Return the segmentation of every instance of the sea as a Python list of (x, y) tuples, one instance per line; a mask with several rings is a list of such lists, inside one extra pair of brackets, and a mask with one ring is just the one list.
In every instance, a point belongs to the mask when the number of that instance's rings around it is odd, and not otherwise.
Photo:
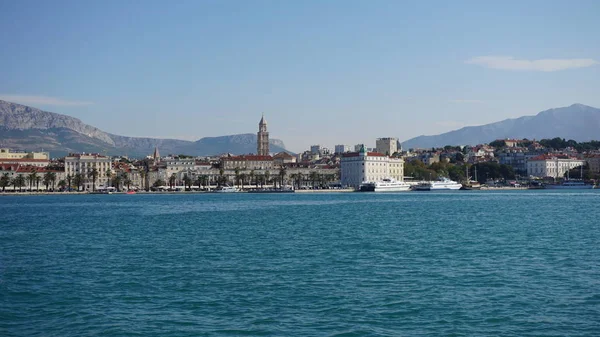
[(379, 193), (319, 193), (251, 194), (241, 193), (19, 196), (0, 196), (0, 336), (600, 336), (600, 190), (572, 191), (523, 190), (519, 191), (478, 191)]

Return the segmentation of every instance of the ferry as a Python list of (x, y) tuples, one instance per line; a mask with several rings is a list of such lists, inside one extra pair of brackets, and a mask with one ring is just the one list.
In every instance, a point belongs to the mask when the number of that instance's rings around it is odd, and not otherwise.
[(568, 180), (566, 181), (565, 181), (561, 184), (551, 184), (545, 185), (546, 190), (547, 189), (593, 189), (595, 185), (587, 183), (586, 183), (582, 180)]
[(410, 184), (390, 178), (386, 178), (381, 181), (373, 182), (366, 182), (362, 184), (359, 189), (361, 191), (386, 192), (394, 192), (409, 191), (411, 186)]
[(414, 187), (414, 190), (419, 191), (447, 190), (459, 190), (462, 186), (462, 184), (444, 177), (442, 177), (435, 181), (424, 182), (419, 184)]

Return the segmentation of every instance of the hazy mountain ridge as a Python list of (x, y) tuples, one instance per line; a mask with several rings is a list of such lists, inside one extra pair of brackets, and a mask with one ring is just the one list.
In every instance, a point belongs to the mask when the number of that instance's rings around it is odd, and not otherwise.
[(497, 139), (516, 138), (538, 139), (559, 137), (578, 141), (587, 141), (600, 138), (598, 131), (600, 127), (600, 109), (580, 104), (574, 104), (570, 106), (546, 110), (534, 116), (525, 116), (513, 119), (509, 119), (480, 126), (470, 126), (438, 135), (426, 136), (419, 136), (402, 142), (403, 148), (422, 148), (441, 147), (447, 145), (474, 145), (491, 142)]
[[(111, 134), (89, 125), (76, 118), (18, 104), (0, 100), (0, 147), (6, 147), (17, 150), (40, 150), (49, 151), (53, 157), (65, 155), (70, 152), (96, 152), (114, 155), (126, 155), (138, 157), (151, 154), (157, 145), (161, 154), (215, 155), (223, 153), (245, 154), (256, 152), (256, 135), (252, 133), (217, 137), (206, 137), (194, 142), (174, 139), (162, 139), (146, 137), (130, 137)], [(270, 139), (271, 152), (285, 151), (285, 145), (281, 140)]]

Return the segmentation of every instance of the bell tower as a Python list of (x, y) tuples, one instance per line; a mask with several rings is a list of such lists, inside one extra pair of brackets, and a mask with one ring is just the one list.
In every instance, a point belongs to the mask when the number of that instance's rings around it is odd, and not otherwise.
[(261, 155), (265, 156), (269, 155), (269, 134), (267, 130), (267, 123), (264, 118), (264, 113), (259, 123), (259, 130), (257, 134), (257, 155)]

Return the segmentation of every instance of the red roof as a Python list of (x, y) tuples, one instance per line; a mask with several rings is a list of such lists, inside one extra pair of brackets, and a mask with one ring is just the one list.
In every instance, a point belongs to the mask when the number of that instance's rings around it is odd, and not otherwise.
[(31, 166), (19, 166), (16, 172), (21, 173), (31, 173), (34, 171), (37, 173), (56, 172), (55, 173), (63, 172), (65, 171), (46, 169), (48, 168), (43, 167)]

